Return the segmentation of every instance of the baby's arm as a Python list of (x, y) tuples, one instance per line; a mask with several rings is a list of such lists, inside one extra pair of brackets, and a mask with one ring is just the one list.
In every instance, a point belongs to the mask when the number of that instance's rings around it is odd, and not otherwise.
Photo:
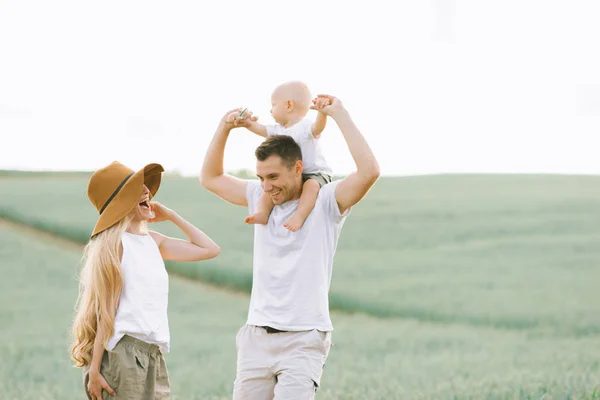
[(312, 126), (312, 134), (314, 138), (319, 138), (321, 134), (325, 128), (327, 119), (327, 115), (320, 113), (322, 112), (318, 112), (317, 115), (316, 119)]
[(314, 108), (318, 111), (316, 119), (312, 126), (312, 130), (311, 131), (314, 138), (319, 138), (321, 134), (325, 128), (327, 119), (327, 115), (319, 111), (324, 106), (330, 105), (328, 99), (320, 98), (316, 98), (318, 99), (313, 100)]
[(251, 121), (249, 125), (246, 128), (252, 132), (260, 136), (265, 138), (268, 136), (266, 126), (255, 121)]
[[(256, 134), (262, 137), (267, 138), (267, 131), (266, 126), (257, 122), (257, 116), (252, 116), (248, 122), (247, 129)], [(237, 118), (238, 120), (241, 116), (241, 114), (237, 112), (233, 112), (227, 116), (226, 122), (230, 123), (234, 123)]]

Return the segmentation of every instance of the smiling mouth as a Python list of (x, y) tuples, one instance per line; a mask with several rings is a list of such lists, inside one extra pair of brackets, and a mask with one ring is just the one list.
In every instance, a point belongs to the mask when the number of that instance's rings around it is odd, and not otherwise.
[(148, 200), (145, 200), (139, 203), (139, 205), (140, 207), (150, 210), (150, 206)]
[(269, 193), (269, 194), (271, 197), (275, 197), (279, 195), (281, 192), (281, 190), (277, 190), (279, 191)]

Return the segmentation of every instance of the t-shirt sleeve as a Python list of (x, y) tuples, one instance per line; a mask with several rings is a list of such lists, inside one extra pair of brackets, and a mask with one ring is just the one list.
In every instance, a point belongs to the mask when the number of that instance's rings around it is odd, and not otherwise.
[(271, 136), (279, 134), (281, 134), (283, 130), (281, 125), (277, 124), (270, 124), (272, 125), (267, 125), (265, 126), (267, 134), (267, 136)]
[(323, 208), (326, 215), (330, 217), (334, 222), (339, 223), (345, 220), (351, 211), (351, 207), (346, 210), (343, 214), (341, 213), (335, 196), (335, 192), (340, 180), (337, 180), (330, 183), (326, 184), (320, 189), (318, 197), (318, 201)]
[(255, 180), (249, 180), (247, 184), (246, 191), (246, 198), (247, 200), (249, 213), (252, 214), (256, 212), (257, 207), (260, 197), (263, 192), (261, 184), (259, 180), (253, 179)]

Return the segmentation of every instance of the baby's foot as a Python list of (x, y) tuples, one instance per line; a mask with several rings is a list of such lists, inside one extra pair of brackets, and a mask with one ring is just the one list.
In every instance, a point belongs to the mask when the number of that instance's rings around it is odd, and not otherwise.
[(245, 218), (245, 223), (250, 224), (267, 224), (268, 220), (268, 214), (257, 212), (257, 213), (250, 215)]
[(301, 216), (297, 215), (299, 214), (295, 214), (290, 217), (290, 218), (285, 224), (284, 222), (284, 227), (293, 232), (295, 232), (300, 229), (303, 225), (304, 221)]

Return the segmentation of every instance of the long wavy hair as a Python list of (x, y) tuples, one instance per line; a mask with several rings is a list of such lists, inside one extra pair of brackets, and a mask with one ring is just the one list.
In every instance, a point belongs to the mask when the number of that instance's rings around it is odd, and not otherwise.
[(79, 278), (79, 294), (75, 308), (76, 312), (72, 328), (73, 343), (71, 349), (71, 357), (77, 367), (87, 366), (91, 361), (95, 338), (99, 329), (103, 328), (104, 337), (100, 339), (105, 346), (113, 333), (115, 317), (123, 287), (123, 279), (119, 254), (122, 234), (127, 228), (131, 220), (131, 216), (127, 216), (111, 227), (90, 239), (84, 250), (83, 259), (84, 263)]

